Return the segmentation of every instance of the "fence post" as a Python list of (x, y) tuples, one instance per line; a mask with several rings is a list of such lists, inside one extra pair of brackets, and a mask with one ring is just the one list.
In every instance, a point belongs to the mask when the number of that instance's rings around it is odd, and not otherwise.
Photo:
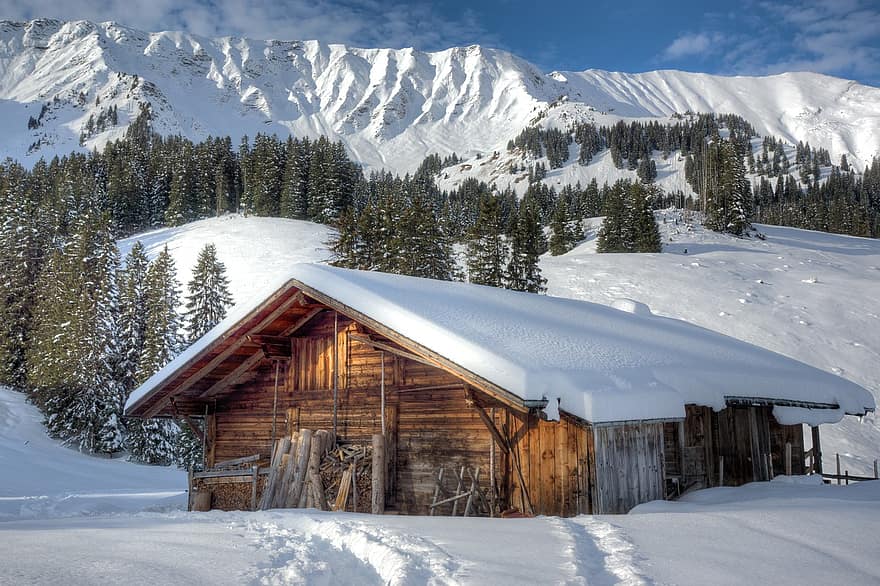
[(847, 485), (848, 487), (849, 481), (849, 473), (847, 469), (845, 472), (845, 485)]
[(880, 475), (878, 475), (878, 459), (875, 459), (873, 463), (874, 467), (874, 478), (876, 479), (880, 479)]
[(822, 454), (819, 430), (819, 426), (812, 426), (811, 429), (812, 433), (813, 453), (813, 472), (820, 475), (823, 473)]
[(840, 458), (839, 453), (836, 453), (836, 468), (837, 484), (841, 486), (841, 475)]

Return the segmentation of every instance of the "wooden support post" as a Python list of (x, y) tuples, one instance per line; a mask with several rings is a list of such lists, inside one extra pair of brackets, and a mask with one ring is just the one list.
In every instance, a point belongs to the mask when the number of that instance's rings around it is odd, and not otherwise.
[(384, 436), (380, 434), (374, 434), (372, 437), (372, 446), (373, 450), (372, 459), (372, 501), (371, 512), (374, 514), (383, 514), (385, 503), (385, 455)]
[(320, 466), (325, 447), (328, 437), (328, 432), (324, 430), (319, 430), (313, 436), (310, 449), (308, 468), (308, 480), (310, 487), (311, 495), (314, 506), (320, 510), (325, 511), (329, 509), (326, 499), (323, 484), (320, 475)]
[(836, 466), (837, 484), (841, 486), (841, 474), (840, 457), (839, 453), (836, 453)]
[[(496, 484), (495, 470), (496, 466), (495, 457), (495, 451), (496, 441), (494, 435), (490, 435), (490, 484), (489, 507), (489, 516), (494, 517), (496, 498), (496, 492), (495, 488)], [(491, 421), (494, 423), (496, 411), (494, 407), (491, 410)]]
[(252, 474), (251, 503), (251, 510), (253, 511), (257, 510), (257, 493), (259, 473), (259, 466), (255, 465), (252, 468)]
[[(188, 483), (187, 500), (188, 498), (187, 507), (187, 511), (192, 511), (193, 498), (193, 469), (191, 465), (188, 470)], [(876, 471), (876, 460), (875, 462), (875, 473)]]
[[(444, 469), (445, 468), (441, 467), (438, 474), (438, 478), (436, 482), (433, 499), (432, 500), (433, 503), (437, 503), (440, 495), (444, 473)], [(429, 515), (433, 516), (435, 511), (435, 507), (431, 506), (429, 510)]]
[(820, 440), (819, 426), (811, 426), (812, 438), (812, 442), (813, 446), (812, 450), (813, 454), (813, 472), (821, 475), (823, 471), (822, 454)]
[(792, 444), (789, 442), (785, 442), (785, 476), (792, 476)]
[(772, 480), (774, 477), (774, 472), (772, 462), (772, 457), (769, 453), (765, 455), (766, 457), (768, 476), (768, 480)]
[(307, 429), (300, 430), (300, 440), (298, 446), (298, 452), (295, 465), (294, 475), (284, 504), (285, 508), (294, 508), (299, 506), (300, 498), (303, 492), (303, 485), (305, 480), (312, 437), (312, 431)]
[(724, 456), (719, 457), (719, 486), (724, 486)]
[[(462, 467), (459, 474), (458, 479), (457, 485), (455, 491), (456, 497), (461, 496), (463, 487), (464, 477), (465, 471), (465, 467)], [(453, 502), (452, 516), (456, 516), (457, 512), (458, 504), (458, 499)]]
[(875, 459), (873, 463), (874, 474), (874, 478), (876, 479), (880, 479), (880, 475), (878, 475), (878, 459)]

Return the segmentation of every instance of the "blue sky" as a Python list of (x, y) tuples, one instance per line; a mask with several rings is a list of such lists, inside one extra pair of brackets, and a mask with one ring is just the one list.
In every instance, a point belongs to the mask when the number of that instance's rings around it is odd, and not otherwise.
[(518, 0), (425, 2), (390, 0), (145, 0), (0, 0), (0, 18), (21, 20), (42, 16), (66, 19), (115, 20), (134, 27), (149, 30), (179, 29), (210, 36), (233, 34), (260, 38), (311, 39), (369, 47), (384, 46), (436, 50), (455, 45), (479, 44), (510, 50), (546, 71), (594, 68), (632, 72), (669, 68), (712, 73), (762, 75), (794, 70), (817, 71), (880, 86), (880, 4), (879, 0), (769, 1), (637, 1), (584, 0), (549, 2)]

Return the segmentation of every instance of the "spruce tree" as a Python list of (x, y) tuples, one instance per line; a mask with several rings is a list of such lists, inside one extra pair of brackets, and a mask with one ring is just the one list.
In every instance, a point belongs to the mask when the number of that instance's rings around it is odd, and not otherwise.
[(549, 243), (550, 255), (557, 256), (565, 253), (572, 249), (572, 248), (579, 238), (573, 229), (568, 207), (564, 200), (560, 199), (558, 202), (551, 221), (551, 235)]
[(146, 328), (146, 315), (144, 311), (146, 304), (146, 280), (149, 263), (143, 244), (138, 240), (132, 247), (119, 274), (120, 337), (122, 382), (128, 394), (134, 389), (138, 381), (138, 370), (143, 350)]
[(225, 265), (217, 259), (216, 247), (212, 242), (205, 245), (199, 254), (193, 273), (192, 279), (188, 285), (188, 293), (186, 306), (187, 334), (189, 343), (193, 343), (223, 319), (226, 315), (228, 307), (232, 305), (233, 301), (228, 289), (229, 284), (226, 274)]
[(35, 312), (34, 340), (29, 353), (29, 382), (46, 417), (46, 425), (50, 434), (77, 446), (82, 451), (111, 453), (121, 449), (123, 437), (121, 418), (124, 389), (120, 381), (121, 356), (118, 345), (118, 293), (115, 282), (119, 263), (118, 252), (109, 230), (109, 219), (105, 216), (98, 219), (85, 217), (80, 220), (70, 244), (52, 254), (40, 278), (40, 294)]
[(642, 184), (619, 180), (608, 192), (605, 199), (605, 218), (597, 236), (597, 252), (603, 253), (614, 252), (661, 252), (660, 234), (653, 215), (652, 204), (657, 195), (653, 190)]
[[(148, 268), (146, 282), (145, 309), (146, 319), (143, 351), (138, 369), (138, 382), (142, 383), (175, 357), (183, 347), (180, 318), (177, 312), (180, 295), (174, 262), (166, 246)], [(160, 419), (129, 420), (126, 444), (131, 458), (137, 461), (154, 464), (171, 464), (175, 459), (176, 439), (180, 429), (172, 422)]]
[(542, 293), (546, 291), (546, 279), (542, 276), (538, 263), (541, 254), (546, 251), (547, 243), (539, 220), (537, 208), (529, 201), (525, 200), (517, 215), (511, 239), (511, 256), (507, 268), (506, 288), (536, 293)]
[(503, 237), (504, 223), (501, 211), (499, 198), (495, 195), (486, 195), (480, 202), (479, 215), (476, 223), (470, 232), (467, 245), (467, 258), (468, 278), (471, 283), (500, 287), (504, 285), (506, 278), (505, 270), (507, 262), (508, 247)]

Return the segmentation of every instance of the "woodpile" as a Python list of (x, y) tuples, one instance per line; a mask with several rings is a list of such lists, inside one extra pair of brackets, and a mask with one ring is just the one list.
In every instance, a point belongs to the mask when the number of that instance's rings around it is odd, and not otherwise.
[(350, 444), (337, 447), (326, 454), (321, 465), (321, 476), (324, 483), (326, 498), (332, 505), (333, 510), (369, 513), (371, 509), (372, 489), (372, 446)]
[(338, 445), (331, 431), (302, 429), (276, 441), (265, 484), (259, 503), (259, 509), (280, 508), (316, 508), (322, 510), (347, 510), (357, 512), (370, 512), (374, 508), (372, 501), (373, 466), (372, 461), (375, 451), (371, 445)]

